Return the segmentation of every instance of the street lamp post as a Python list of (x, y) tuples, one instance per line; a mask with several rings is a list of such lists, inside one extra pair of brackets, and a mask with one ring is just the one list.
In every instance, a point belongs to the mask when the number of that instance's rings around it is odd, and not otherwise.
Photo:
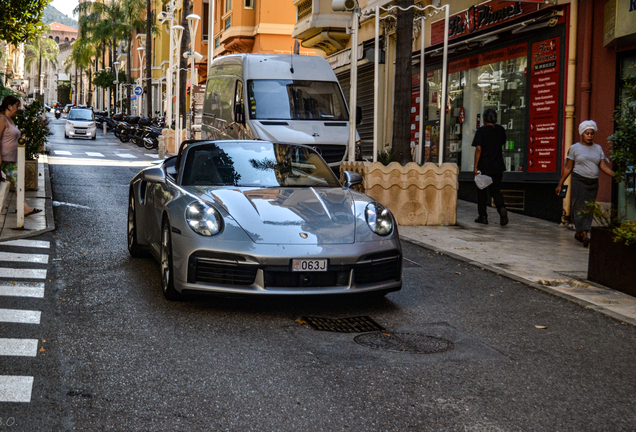
[[(110, 115), (110, 109), (111, 95), (111, 91), (110, 86), (107, 90), (107, 95), (106, 110), (109, 115)], [(108, 66), (104, 69), (108, 72), (110, 72), (111, 68)]]
[(143, 90), (143, 60), (145, 57), (145, 47), (141, 46), (140, 45), (137, 49), (139, 58), (140, 72), (140, 86), (142, 89), (142, 95), (139, 95), (137, 105), (138, 103), (138, 112), (140, 116), (142, 116), (143, 110), (142, 104)]
[[(115, 82), (114, 80), (115, 86), (115, 106), (117, 103), (118, 99), (120, 95), (118, 90), (119, 86), (118, 74), (118, 70), (120, 63), (119, 61), (115, 61), (113, 64), (115, 68)], [(120, 109), (119, 112), (121, 112), (121, 101), (119, 101), (120, 105)]]
[(185, 18), (188, 22), (189, 31), (191, 41), (189, 53), (188, 53), (191, 65), (190, 82), (190, 129), (187, 134), (188, 137), (192, 138), (192, 130), (194, 123), (194, 88), (195, 82), (198, 86), (198, 79), (195, 79), (195, 47), (194, 43), (200, 17), (195, 14), (190, 14)]
[(174, 48), (175, 52), (172, 54), (176, 54), (173, 63), (176, 68), (176, 73), (175, 80), (176, 78), (175, 93), (176, 97), (175, 110), (175, 122), (174, 120), (176, 135), (179, 138), (175, 141), (175, 145), (180, 145), (181, 137), (181, 124), (179, 115), (180, 107), (180, 102), (179, 93), (180, 95), (179, 62), (180, 46), (183, 33), (184, 27), (180, 25), (176, 25), (172, 27), (174, 38)]

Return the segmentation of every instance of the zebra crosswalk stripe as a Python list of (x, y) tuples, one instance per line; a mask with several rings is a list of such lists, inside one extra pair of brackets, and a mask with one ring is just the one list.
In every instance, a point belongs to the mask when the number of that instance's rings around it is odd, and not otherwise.
[(12, 282), (14, 283), (0, 285), (0, 296), (18, 297), (39, 298), (44, 298), (44, 291), (45, 287), (44, 283), (28, 283)]
[(41, 312), (39, 311), (28, 310), (6, 309), (0, 309), (0, 322), (10, 323), (33, 324), (40, 324)]
[(18, 356), (35, 357), (37, 354), (38, 339), (22, 339), (0, 338), (0, 356)]
[(13, 240), (2, 242), (0, 242), (0, 246), (10, 246), (23, 247), (44, 248), (50, 248), (50, 242), (46, 241), (31, 240), (27, 240), (21, 239), (23, 240)]
[(41, 264), (47, 264), (48, 262), (49, 256), (45, 254), (24, 254), (18, 253), (0, 252), (0, 261), (9, 262), (19, 262)]
[(24, 269), (0, 268), (0, 278), (21, 279), (46, 279), (47, 269)]
[(12, 376), (0, 375), (0, 402), (30, 402), (34, 378), (31, 376)]

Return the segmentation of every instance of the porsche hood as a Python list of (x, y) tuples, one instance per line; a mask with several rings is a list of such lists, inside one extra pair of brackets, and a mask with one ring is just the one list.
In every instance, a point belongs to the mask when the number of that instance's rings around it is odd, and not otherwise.
[(201, 196), (205, 200), (209, 200), (224, 208), (241, 226), (246, 233), (255, 243), (266, 244), (340, 244), (354, 243), (356, 222), (353, 197), (349, 191), (338, 188), (206, 188)]

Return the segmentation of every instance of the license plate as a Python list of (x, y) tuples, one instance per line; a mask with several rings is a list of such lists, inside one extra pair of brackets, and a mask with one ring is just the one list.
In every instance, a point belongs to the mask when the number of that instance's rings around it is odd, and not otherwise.
[(294, 259), (292, 265), (292, 272), (322, 272), (327, 271), (328, 264), (326, 259)]
[(86, 134), (86, 131), (76, 130), (78, 131), (75, 131), (76, 134)]

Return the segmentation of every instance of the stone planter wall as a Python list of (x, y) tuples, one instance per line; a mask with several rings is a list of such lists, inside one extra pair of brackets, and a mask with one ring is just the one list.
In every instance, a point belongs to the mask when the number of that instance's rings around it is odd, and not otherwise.
[(25, 160), (25, 190), (34, 191), (38, 191), (38, 160)]
[(354, 162), (342, 162), (341, 167), (341, 172), (352, 171), (360, 173), (363, 177), (363, 183), (358, 190), (372, 197), (388, 207), (396, 217), (399, 225), (456, 225), (458, 178), (459, 169), (456, 164), (445, 163), (440, 168), (437, 164), (429, 163), (421, 166), (415, 163), (410, 163), (404, 166), (394, 161), (386, 167), (382, 163)]
[(614, 236), (610, 228), (592, 227), (590, 248), (588, 266), (588, 278), (589, 280), (636, 297), (636, 245), (625, 246), (624, 244), (614, 242)]
[(181, 134), (182, 139), (177, 141), (175, 144), (175, 130), (165, 128), (167, 129), (162, 129), (162, 134), (165, 138), (164, 142), (165, 146), (165, 153), (176, 154), (180, 148), (178, 148), (181, 142), (186, 139), (187, 133), (187, 129), (182, 129), (182, 136)]

